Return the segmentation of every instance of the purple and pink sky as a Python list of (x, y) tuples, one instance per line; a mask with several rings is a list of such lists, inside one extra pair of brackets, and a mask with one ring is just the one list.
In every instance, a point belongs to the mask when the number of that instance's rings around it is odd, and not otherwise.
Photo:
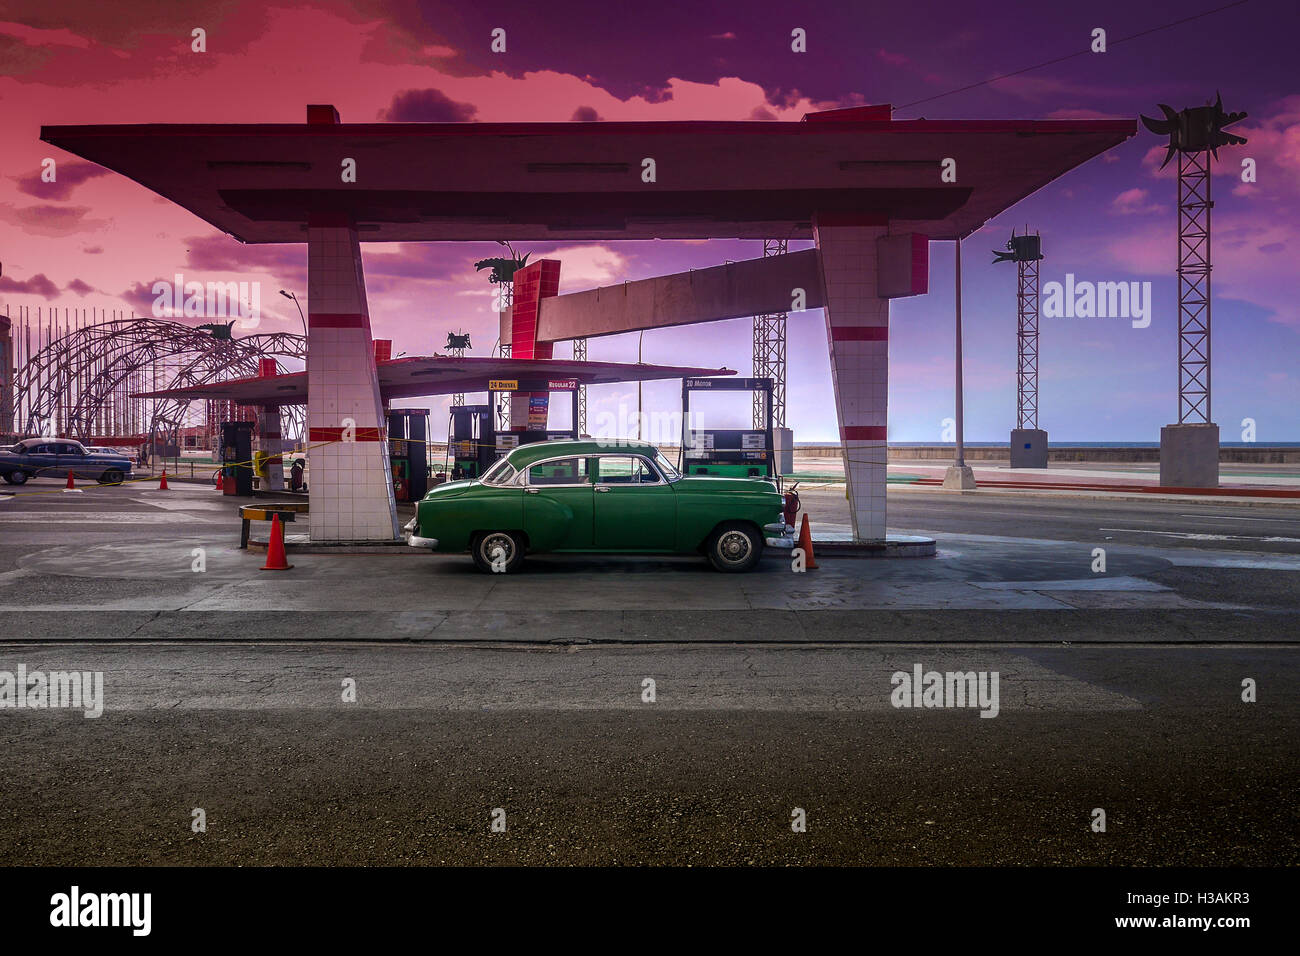
[[(129, 309), (150, 315), (153, 283), (181, 271), (189, 280), (262, 282), (262, 331), (299, 330), (298, 312), (276, 290), (306, 291), (306, 246), (243, 246), (142, 187), (40, 142), (41, 124), (303, 122), (307, 102), (336, 104), (344, 121), (797, 120), (811, 110), (870, 103), (904, 104), (1088, 48), (1094, 27), (1105, 28), (1112, 47), (895, 112), (898, 118), (1122, 118), (1203, 103), (1221, 90), (1226, 109), (1251, 113), (1233, 129), (1250, 143), (1221, 152), (1214, 183), (1214, 409), (1224, 442), (1240, 439), (1241, 419), (1253, 418), (1260, 442), (1300, 440), (1300, 81), (1295, 65), (1300, 8), (1293, 0), (1255, 0), (1118, 45), (1115, 41), (1225, 4), (1221, 0), (1061, 3), (788, 4), (759, 0), (682, 5), (592, 2), (453, 4), (432, 0), (122, 0), (4, 0), (0, 5), (0, 307)], [(1042, 280), (1151, 281), (1155, 300), (1151, 327), (1137, 330), (1124, 319), (1042, 319), (1040, 423), (1055, 441), (1154, 441), (1176, 414), (1175, 180), (1157, 136), (1143, 133), (1060, 179), (992, 222), (964, 243), (967, 440), (1004, 442), (1015, 417), (1015, 267), (990, 262), (1013, 228), (1027, 224), (1044, 235)], [(365, 245), (364, 258), (374, 333), (394, 340), (394, 353), (427, 354), (441, 348), (450, 330), (471, 330), (478, 355), (487, 353), (496, 336), (490, 286), (472, 261), (498, 252), (491, 243)], [(931, 294), (894, 302), (891, 321), (890, 439), (937, 442), (943, 418), (952, 415), (952, 244), (932, 244)], [(758, 241), (521, 243), (521, 249), (562, 260), (561, 293), (762, 255)], [(836, 431), (823, 317), (814, 310), (789, 317), (788, 417), (798, 441), (832, 439)], [(645, 333), (645, 361), (726, 366), (750, 372), (750, 321), (734, 321)], [(635, 361), (636, 335), (591, 340), (592, 360)], [(636, 400), (634, 385), (593, 388), (590, 418)], [(675, 382), (646, 386), (646, 407), (677, 410), (680, 386)], [(41, 161), (50, 155), (59, 161), (57, 183), (40, 182)], [(1240, 162), (1249, 156), (1257, 163), (1257, 183), (1240, 182)], [(807, 30), (808, 53), (789, 50), (794, 27)], [(490, 52), (491, 30), (507, 30), (507, 53)], [(207, 30), (207, 52), (190, 52), (193, 28)], [(446, 398), (429, 400), (438, 422)]]

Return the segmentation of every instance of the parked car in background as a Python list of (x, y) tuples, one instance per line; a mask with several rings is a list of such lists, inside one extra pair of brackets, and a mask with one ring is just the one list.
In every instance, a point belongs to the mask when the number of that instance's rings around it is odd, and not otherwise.
[(480, 570), (506, 572), (518, 570), (526, 553), (567, 552), (650, 554), (703, 554), (718, 571), (737, 572), (753, 569), (766, 546), (792, 548), (795, 530), (784, 522), (784, 499), (770, 479), (681, 475), (651, 444), (564, 440), (523, 445), (511, 451), (476, 480), (455, 481), (436, 486), (417, 505), (416, 516), (405, 527), (408, 545), (443, 552), (470, 552)]
[(78, 478), (95, 480), (101, 483), (119, 483), (132, 475), (131, 457), (114, 452), (103, 454), (93, 453), (77, 441), (63, 438), (29, 438), (6, 448), (0, 447), (0, 477), (10, 484), (22, 485), (31, 477), (51, 477), (64, 478), (70, 472)]

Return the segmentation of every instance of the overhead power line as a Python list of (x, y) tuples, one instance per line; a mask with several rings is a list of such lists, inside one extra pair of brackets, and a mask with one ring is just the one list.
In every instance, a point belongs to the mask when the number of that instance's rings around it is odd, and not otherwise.
[[(924, 98), (896, 107), (895, 111), (901, 110), (966, 91), (1072, 59), (1076, 57), (1089, 54), (1090, 50), (1084, 49), (1040, 63), (996, 76)], [(1251, 0), (1237, 0), (1231, 3), (1154, 27), (1108, 42), (1108, 48), (1153, 34), (1192, 21), (1243, 5)]]

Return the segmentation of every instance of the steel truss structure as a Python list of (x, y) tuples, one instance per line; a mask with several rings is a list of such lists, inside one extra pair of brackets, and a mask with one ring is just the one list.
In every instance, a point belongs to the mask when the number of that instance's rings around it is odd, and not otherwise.
[(1178, 297), (1179, 301), (1178, 340), (1178, 424), (1207, 424), (1212, 422), (1211, 399), (1211, 180), (1210, 170), (1211, 154), (1208, 150), (1179, 151), (1178, 186)]
[[(587, 394), (586, 385), (579, 385), (577, 399), (577, 410), (578, 420), (575, 424), (576, 433), (580, 436), (586, 434), (587, 416)], [(588, 340), (583, 338), (573, 340), (573, 357), (575, 361), (588, 361)]]
[[(460, 407), (465, 405), (465, 393), (457, 393), (452, 395), (450, 403), (451, 407)], [(467, 349), (463, 347), (449, 347), (447, 351), (450, 356), (454, 358), (463, 358)]]
[[(261, 359), (279, 358), (306, 359), (305, 340), (300, 334), (279, 332), (224, 339), (174, 321), (136, 317), (83, 326), (54, 339), (29, 357), (14, 379), (14, 429), (17, 434), (69, 436), (90, 444), (136, 441), (179, 445), (181, 429), (195, 423), (190, 400), (132, 398), (135, 393), (190, 386), (258, 375)], [(282, 405), (281, 433), (286, 441), (302, 440), (305, 405)], [(223, 408), (221, 414), (238, 413), (236, 408)], [(197, 403), (206, 414), (209, 403)]]
[[(510, 420), (510, 393), (502, 393), (498, 396), (496, 412), (498, 431), (508, 431)], [(499, 283), (499, 313), (511, 313), (513, 305), (513, 281)], [(512, 344), (499, 344), (499, 354), (503, 357), (511, 357)]]
[[(772, 425), (777, 428), (786, 426), (787, 312), (754, 316), (753, 324), (753, 378), (771, 378)], [(764, 392), (755, 391), (753, 398), (753, 428), (765, 428), (768, 420)], [(788, 239), (764, 239), (763, 258), (787, 254), (788, 250)]]
[(1017, 429), (1038, 429), (1039, 287), (1039, 259), (1018, 260), (1017, 311)]

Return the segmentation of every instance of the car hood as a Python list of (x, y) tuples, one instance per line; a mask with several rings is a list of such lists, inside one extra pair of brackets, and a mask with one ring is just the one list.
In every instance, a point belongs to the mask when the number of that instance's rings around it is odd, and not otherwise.
[(675, 482), (674, 486), (679, 492), (688, 491), (692, 492), (697, 491), (708, 493), (768, 493), (776, 495), (777, 491), (774, 483), (767, 479), (759, 478), (746, 478), (715, 476), (686, 476)]
[(422, 500), (432, 500), (450, 498), (463, 494), (481, 483), (476, 480), (458, 480), (440, 484), (431, 489)]

